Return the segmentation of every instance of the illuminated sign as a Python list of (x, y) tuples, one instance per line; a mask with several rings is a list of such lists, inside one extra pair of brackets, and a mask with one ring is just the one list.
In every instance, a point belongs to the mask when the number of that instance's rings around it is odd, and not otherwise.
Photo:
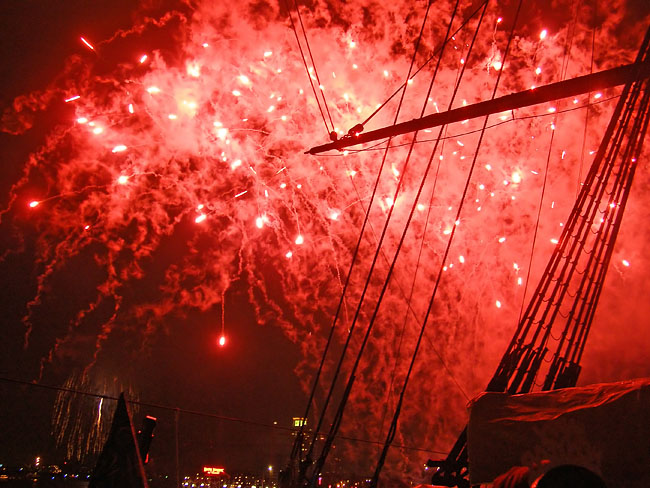
[(225, 473), (225, 468), (215, 467), (203, 467), (203, 473), (208, 476), (213, 476), (224, 475)]
[(307, 420), (303, 418), (299, 417), (293, 417), (293, 426), (296, 427), (300, 427), (307, 424)]

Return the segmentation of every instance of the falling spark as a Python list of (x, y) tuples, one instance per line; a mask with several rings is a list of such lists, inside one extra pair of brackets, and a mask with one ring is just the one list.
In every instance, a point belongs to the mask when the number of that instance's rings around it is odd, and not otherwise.
[(90, 49), (94, 51), (96, 51), (95, 50), (94, 46), (83, 37), (80, 37), (80, 40)]
[(103, 402), (104, 398), (100, 398), (100, 399), (98, 403), (98, 408), (96, 424), (96, 428), (99, 429), (101, 425), (102, 411)]
[(80, 99), (81, 98), (80, 95), (76, 95), (71, 97), (70, 97), (64, 100), (64, 102), (68, 103), (69, 102)]

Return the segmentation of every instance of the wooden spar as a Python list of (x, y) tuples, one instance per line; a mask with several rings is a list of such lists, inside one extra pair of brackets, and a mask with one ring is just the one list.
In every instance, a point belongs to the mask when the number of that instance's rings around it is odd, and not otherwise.
[(634, 63), (542, 86), (490, 100), (426, 116), (364, 133), (344, 137), (336, 141), (311, 148), (306, 154), (317, 154), (331, 150), (339, 150), (351, 146), (452, 123), (466, 120), (490, 114), (498, 113), (612, 87), (624, 84), (637, 78), (643, 78), (650, 77), (650, 63)]

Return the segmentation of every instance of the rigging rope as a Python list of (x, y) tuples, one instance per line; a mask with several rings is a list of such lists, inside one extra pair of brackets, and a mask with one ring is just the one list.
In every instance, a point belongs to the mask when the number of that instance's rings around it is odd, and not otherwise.
[[(174, 421), (177, 426), (178, 414), (182, 413), (195, 416), (211, 418), (219, 420), (290, 432), (296, 432), (295, 428), (245, 419), (220, 415), (211, 413), (152, 403), (134, 400), (127, 400), (127, 403), (144, 407), (173, 412), (175, 417)], [(0, 381), (34, 388), (38, 388), (60, 392), (91, 397), (105, 400), (118, 401), (118, 397), (107, 395), (94, 393), (81, 390), (26, 381), (4, 377), (0, 377)], [(375, 445), (381, 445), (383, 442), (347, 436), (339, 436), (344, 440)], [(399, 447), (406, 450), (444, 454), (444, 453), (420, 447), (401, 445)]]
[[(326, 357), (330, 347), (334, 332), (346, 294), (347, 289), (352, 275), (352, 271), (357, 259), (358, 254), (362, 241), (365, 229), (369, 219), (370, 213), (385, 164), (388, 148), (383, 157), (367, 211), (352, 259), (344, 287), (335, 314), (326, 345), (315, 379), (307, 406), (305, 417), (306, 418), (310, 410)], [(305, 458), (305, 462), (301, 463), (305, 470), (308, 466), (309, 462), (320, 429), (324, 420), (325, 414), (333, 393), (334, 388), (351, 335), (352, 330), (350, 330), (347, 340), (328, 392)], [(292, 451), (291, 458), (291, 463), (301, 451), (304, 422), (301, 426), (299, 434), (296, 438)], [(424, 22), (415, 49), (409, 70), (409, 76), (414, 63), (424, 27)], [(403, 95), (394, 118), (396, 123), (402, 104)], [(431, 4), (429, 3), (427, 7), (427, 15)], [(303, 477), (304, 473), (299, 475)]]
[[(554, 367), (549, 370), (544, 388), (549, 390), (553, 385), (557, 372), (562, 363), (566, 363), (566, 358), (577, 345), (575, 341), (580, 324), (590, 316), (595, 307), (604, 282), (604, 276), (614, 247), (606, 245), (618, 234), (622, 214), (629, 195), (629, 190), (636, 167), (630, 153), (636, 150), (633, 141), (629, 140), (622, 156), (623, 163), (615, 174), (614, 187), (604, 214), (605, 228), (598, 233), (594, 247), (595, 252), (591, 253), (587, 267), (590, 272), (584, 274), (577, 292), (581, 297), (585, 297), (580, 306), (571, 335), (567, 342), (566, 351), (563, 358), (560, 354), (565, 340), (567, 336), (579, 302), (575, 301), (569, 314), (569, 318), (563, 331), (561, 340), (554, 357)], [(647, 109), (650, 92), (646, 91), (640, 104), (641, 108), (632, 126), (631, 133), (640, 135), (642, 141), (647, 129), (648, 120), (644, 113)], [(614, 169), (613, 162), (610, 168)], [(596, 264), (592, 265), (595, 260)]]
[[(589, 116), (589, 108), (585, 115), (585, 123), (584, 127), (582, 144), (579, 171), (577, 188), (576, 189), (576, 198), (580, 191), (580, 187), (581, 183), (583, 166), (584, 162), (584, 156), (587, 138), (587, 131)], [(594, 60), (595, 52), (595, 45), (596, 27), (598, 23), (594, 22), (594, 27), (592, 30), (591, 55), (590, 62), (590, 73), (593, 73)], [(596, 16), (596, 3), (594, 0), (594, 19)], [(591, 92), (589, 92), (588, 97), (591, 98)]]
[[(322, 118), (324, 124), (329, 137), (331, 132), (326, 120), (317, 92), (314, 86), (313, 82), (299, 38), (293, 19), (290, 8), (286, 4), (286, 0), (282, 0), (284, 4), (287, 9), (289, 17), (291, 22), (291, 26), (295, 36), (301, 56), (306, 72), (308, 78)], [(332, 126), (332, 132), (333, 130), (333, 124)], [(315, 71), (315, 65), (314, 68)]]
[[(437, 356), (448, 375), (465, 399), (469, 402), (470, 398), (453, 374), (438, 349), (428, 336), (427, 338), (428, 344)], [(400, 281), (395, 282), (401, 295), (405, 300), (407, 305), (407, 310), (416, 321), (420, 322), (421, 320), (412, 307), (409, 299), (408, 299)], [(361, 205), (363, 206), (359, 192), (356, 185), (353, 180), (352, 183), (353, 187)], [(375, 245), (378, 241), (378, 240), (371, 222), (369, 225), (372, 235), (375, 239)], [(381, 251), (381, 255), (386, 265), (389, 264), (388, 259), (382, 248)], [(432, 202), (434, 195), (432, 192), (431, 200), (427, 214), (427, 220), (430, 215)], [(409, 144), (391, 146), (394, 148)], [(440, 140), (444, 141), (447, 137), (441, 137)], [(439, 170), (440, 164), (440, 159), (437, 167)], [(450, 136), (447, 138), (452, 138), (455, 136)], [(366, 210), (364, 207), (364, 213)], [(424, 232), (426, 231), (426, 226)]]
[[(431, 206), (435, 193), (435, 183), (430, 198), (430, 203), (428, 210), (417, 259), (407, 303), (407, 310), (405, 311), (401, 334), (392, 374), (388, 388), (384, 411), (380, 425), (381, 427), (380, 432), (383, 432), (383, 426), (390, 399), (390, 394), (392, 390), (397, 370), (398, 362), (404, 334), (408, 321), (409, 311), (412, 311), (412, 300), (415, 288), (417, 275), (420, 267), (422, 252), (424, 247), (425, 237), (429, 222), (429, 218), (431, 211)], [(421, 113), (423, 116), (436, 78), (445, 48), (450, 38), (450, 31), (458, 9), (459, 0), (457, 0), (453, 10), (441, 49), (437, 64), (432, 77)], [(464, 390), (460, 386), (437, 350), (437, 348), (434, 348), (444, 367), (467, 400), (470, 401)], [(410, 159), (413, 148), (417, 140), (417, 130), (414, 134), (406, 161)], [(412, 212), (405, 226), (404, 235), (398, 246), (397, 256), (402, 245), (405, 234), (411, 222)], [(436, 149), (443, 131), (447, 129), (445, 125), (441, 130), (438, 136), (438, 140), (432, 152), (431, 158), (435, 156)], [(392, 271), (395, 261), (392, 262), (389, 273), (386, 279), (386, 284), (392, 275)], [(416, 208), (418, 198), (420, 193), (418, 193), (411, 210)], [(430, 167), (431, 159), (426, 173), (422, 180), (423, 185)], [(378, 308), (383, 296), (383, 291), (377, 305)], [(455, 92), (449, 105), (451, 107), (455, 96)], [(461, 76), (465, 68), (465, 64), (463, 64), (461, 70)], [(437, 170), (440, 168), (440, 158), (438, 162)], [(436, 173), (436, 177), (435, 181), (437, 183), (438, 170)], [(372, 321), (368, 326), (372, 328)]]
[[(295, 431), (290, 427), (286, 427), (275, 424), (270, 424), (251, 420), (186, 409), (153, 403), (134, 400), (127, 400), (127, 403), (135, 405), (163, 410), (213, 418), (215, 419), (275, 429), (290, 431)], [(107, 400), (117, 401), (119, 397), (103, 394), (99, 394), (77, 389), (70, 388), (37, 383), (4, 377), (0, 377), (0, 381), (26, 386), (86, 396)]]
[[(566, 256), (562, 256), (565, 260), (559, 276), (551, 295), (553, 307), (545, 309), (542, 316), (544, 322), (550, 311), (551, 316), (548, 321), (549, 325), (540, 345), (545, 346), (551, 333), (550, 325), (554, 323), (559, 310), (559, 306), (562, 302), (577, 268), (577, 262), (580, 254), (584, 252), (591, 226), (590, 222), (594, 222), (596, 214), (600, 212), (598, 204), (605, 195), (609, 195), (605, 184), (601, 184), (596, 199), (589, 200), (589, 206), (591, 213), (586, 220), (583, 215), (579, 223), (577, 237)], [(633, 114), (631, 108), (634, 104), (638, 95), (638, 89), (636, 95), (632, 95), (628, 103), (628, 109), (624, 114), (624, 121), (619, 125), (614, 146), (610, 149), (611, 161), (617, 156), (623, 140), (624, 130)], [(607, 164), (605, 176), (598, 179), (602, 182), (607, 182), (614, 169), (613, 162)], [(593, 252), (602, 237), (602, 232), (598, 232), (596, 243), (589, 253)], [(619, 172), (615, 178), (615, 186), (621, 176)], [(595, 258), (592, 254), (589, 263)], [(607, 229), (611, 222), (606, 223)], [(562, 235), (565, 240), (568, 235)], [(533, 340), (537, 337), (537, 330)]]
[[(457, 226), (454, 224), (443, 256), (434, 288), (420, 331), (405, 378), (389, 431), (370, 486), (376, 486), (389, 449), (394, 439), (406, 391), (422, 341), (427, 323), (437, 292), (444, 268), (453, 240)], [(465, 186), (460, 202), (455, 221), (458, 222), (463, 208), (463, 204), (469, 187), (489, 116), (485, 116), (483, 129), (479, 138)], [(503, 58), (504, 65), (507, 57), (523, 0), (520, 0)], [(478, 34), (487, 6), (487, 1), (475, 32), (470, 48), (470, 52)], [(500, 69), (492, 95), (492, 100), (496, 95), (502, 72)], [(456, 89), (460, 86), (461, 74)], [(413, 213), (414, 206), (411, 212), (411, 217)], [(440, 133), (442, 134), (442, 127)]]
[[(606, 178), (612, 169), (602, 168), (603, 175), (599, 174), (601, 161), (610, 161), (616, 156), (621, 138), (631, 114), (631, 100), (638, 93), (640, 82), (632, 86), (629, 82), (625, 86), (606, 129), (592, 166), (591, 166), (577, 200), (567, 220), (563, 234), (553, 253), (535, 293), (536, 299), (532, 299), (528, 306), (524, 319), (520, 323), (488, 388), (489, 391), (501, 391), (520, 392), (517, 387), (523, 378), (528, 361), (523, 355), (523, 347), (530, 348), (540, 332), (539, 326), (528, 346), (523, 346), (524, 339), (528, 334), (532, 325), (539, 323), (543, 324), (546, 318), (546, 311), (540, 319), (536, 319), (541, 304), (546, 301), (558, 303), (555, 299), (556, 287), (549, 298), (544, 299), (551, 282), (561, 283), (566, 271), (566, 265), (561, 271), (559, 277), (554, 277), (561, 260), (571, 260), (579, 240), (582, 249), (585, 236), (582, 240), (578, 237), (585, 234), (584, 227), (590, 208), (597, 207), (605, 189)], [(650, 43), (650, 30), (649, 28), (636, 61), (641, 62)], [(583, 345), (593, 317), (594, 303), (591, 316), (587, 318), (586, 326), (581, 333), (583, 337)], [(508, 377), (518, 368), (519, 372), (510, 387), (507, 386)], [(563, 254), (569, 239), (573, 239), (574, 243), (568, 250), (568, 254)], [(574, 235), (570, 235), (576, 227), (579, 231)], [(595, 189), (595, 193), (591, 195), (591, 189)], [(616, 141), (610, 147), (610, 141)], [(576, 370), (574, 379), (578, 379)], [(628, 98), (632, 89), (632, 96)], [(586, 208), (584, 215), (581, 213)]]
[[(631, 163), (631, 168), (627, 176), (626, 187), (630, 186), (636, 170), (637, 166), (636, 162), (640, 155), (642, 145), (648, 130), (648, 126), (650, 122), (650, 88), (646, 80), (646, 86), (637, 121), (642, 118), (644, 119), (637, 131), (637, 139), (632, 144), (628, 146), (630, 153), (627, 158)], [(576, 347), (572, 355), (572, 361), (578, 363), (580, 361), (595, 312), (595, 308), (602, 290), (605, 275), (608, 266), (602, 265), (600, 272), (604, 276), (599, 276), (597, 281), (598, 285), (593, 299), (586, 314), (587, 327), (582, 330)], [(616, 206), (618, 213), (622, 214), (625, 208), (629, 196), (629, 192), (625, 192), (622, 200)], [(613, 232), (617, 235), (622, 221), (619, 219), (615, 224)], [(605, 258), (605, 263), (608, 263), (611, 257), (612, 249), (608, 249), (608, 254)]]
[[(543, 182), (533, 236), (531, 247), (530, 257), (528, 265), (519, 315), (517, 323), (521, 321), (526, 304), (526, 299), (535, 251), (541, 216), (541, 212), (545, 195), (549, 168), (555, 132), (555, 125), (558, 119), (556, 112), (552, 124), (553, 128), (549, 144)], [(565, 80), (569, 65), (571, 49), (577, 23), (579, 9), (581, 4), (581, 0), (577, 4), (573, 18), (573, 24), (567, 31), (567, 37), (564, 50), (564, 56), (560, 73), (560, 80)], [(586, 135), (588, 116), (587, 115), (584, 131)], [(592, 70), (593, 68), (593, 51), (592, 53)], [(584, 139), (583, 137), (583, 153), (584, 151)], [(589, 109), (587, 104), (587, 113), (588, 115)]]
[(301, 28), (305, 42), (314, 71), (319, 87), (324, 104), (330, 123), (332, 127), (332, 131), (334, 131), (334, 125), (332, 119), (325, 96), (324, 90), (320, 80), (314, 59), (312, 53), (300, 12), (297, 0), (294, 0), (294, 3)]
[[(408, 82), (408, 78), (407, 81), (396, 89), (381, 105), (376, 108), (374, 112), (359, 125), (362, 127), (366, 125), (385, 105), (389, 103), (392, 98), (403, 89)], [(439, 48), (435, 50), (429, 58), (413, 73), (412, 77), (414, 77), (435, 58), (438, 57), (442, 49), (444, 49), (447, 39), (444, 42)], [(484, 0), (484, 2), (478, 6), (476, 10), (469, 15), (461, 24), (459, 28), (452, 34), (452, 37), (459, 33), (466, 25), (490, 0)]]
[[(342, 351), (318, 422), (318, 426), (322, 425), (330, 401), (348, 348), (358, 319), (361, 307), (367, 291), (374, 268), (376, 264), (387, 228), (391, 218), (393, 207), (391, 207), (373, 258), (359, 302)], [(315, 484), (317, 476), (326, 458), (339, 425), (342, 413), (340, 405), (314, 469), (311, 484)], [(428, 2), (425, 14), (420, 32), (415, 46), (413, 55), (406, 79), (410, 79), (429, 11), (432, 3)], [(390, 146), (390, 138), (383, 156), (373, 195), (377, 188)], [(397, 122), (408, 83), (406, 81), (393, 123)], [(313, 435), (305, 461), (309, 461), (318, 436)], [(401, 189), (401, 179), (397, 187), (393, 201), (395, 201)], [(372, 200), (367, 213), (368, 217), (372, 206)], [(348, 394), (351, 385), (347, 389)], [(347, 397), (344, 392), (343, 398)]]
[[(611, 163), (617, 155), (620, 142), (627, 132), (629, 141), (635, 139), (627, 157), (634, 165), (625, 184), (624, 200), (613, 207), (622, 209), (629, 193), (632, 175), (636, 165), (636, 158), (629, 158), (629, 154), (640, 154), (641, 146), (649, 124), (648, 100), (650, 96), (647, 79), (642, 82), (637, 78), (626, 83), (603, 137), (595, 158), (557, 244), (528, 307), (524, 318), (520, 323), (494, 375), (488, 385), (486, 391), (505, 392), (513, 394), (530, 392), (547, 353), (545, 346), (552, 324), (551, 320), (546, 324), (547, 309), (560, 306), (560, 300), (556, 300), (556, 289), (548, 296), (548, 287), (555, 282), (555, 288), (564, 285), (566, 266), (558, 272), (559, 265), (563, 260), (577, 267), (578, 259), (574, 254), (579, 243), (581, 253), (589, 233), (582, 231), (593, 205), (597, 208), (603, 200), (611, 169)], [(579, 360), (588, 334), (613, 248), (622, 212), (616, 214), (617, 221), (613, 227), (615, 231), (609, 236), (603, 232), (598, 235), (607, 237), (608, 248), (602, 261), (596, 264), (599, 268), (596, 286), (592, 297), (586, 296), (584, 301), (589, 309), (580, 328), (578, 340), (577, 361), (568, 362), (566, 358), (555, 357), (551, 364), (547, 378), (542, 387), (554, 389), (564, 387), (575, 386), (580, 372)], [(428, 463), (439, 468), (432, 478), (432, 484), (469, 488), (467, 445), (467, 428), (465, 428), (445, 460)], [(644, 119), (639, 130), (638, 125), (628, 132), (628, 123), (636, 98), (642, 84), (646, 85), (645, 105), (637, 110), (637, 120)], [(635, 62), (647, 62), (650, 55), (650, 31), (649, 27)], [(531, 341), (523, 343), (533, 325), (537, 327)], [(537, 348), (535, 342), (541, 330), (546, 331)], [(538, 317), (539, 307), (548, 302), (542, 316)], [(593, 224), (593, 219), (587, 229)]]

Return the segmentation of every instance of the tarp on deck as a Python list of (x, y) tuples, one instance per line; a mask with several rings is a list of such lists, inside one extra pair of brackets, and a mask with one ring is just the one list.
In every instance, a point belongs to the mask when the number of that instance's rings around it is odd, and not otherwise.
[(510, 395), (503, 393), (483, 393), (470, 404), (470, 417), (468, 427), (468, 453), (471, 484), (488, 483), (513, 466), (531, 466), (547, 459), (551, 466), (562, 464), (575, 464), (589, 468), (603, 478), (609, 488), (650, 488), (650, 378), (620, 382), (518, 395)]

